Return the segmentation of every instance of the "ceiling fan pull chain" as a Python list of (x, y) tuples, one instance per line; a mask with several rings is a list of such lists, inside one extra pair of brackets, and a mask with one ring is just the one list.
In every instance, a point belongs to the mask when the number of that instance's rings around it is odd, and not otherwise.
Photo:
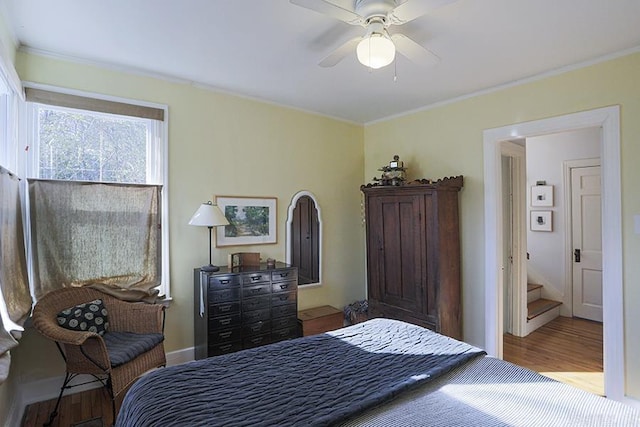
[(394, 59), (394, 76), (393, 80), (395, 84), (396, 83), (398, 79), (397, 76), (397, 59)]

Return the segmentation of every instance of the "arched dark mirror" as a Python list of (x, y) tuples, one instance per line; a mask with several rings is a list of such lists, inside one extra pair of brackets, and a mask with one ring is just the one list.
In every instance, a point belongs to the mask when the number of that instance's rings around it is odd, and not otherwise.
[(286, 262), (298, 268), (298, 282), (299, 286), (321, 284), (322, 223), (319, 206), (314, 195), (306, 191), (301, 191), (294, 196), (288, 210), (286, 234)]

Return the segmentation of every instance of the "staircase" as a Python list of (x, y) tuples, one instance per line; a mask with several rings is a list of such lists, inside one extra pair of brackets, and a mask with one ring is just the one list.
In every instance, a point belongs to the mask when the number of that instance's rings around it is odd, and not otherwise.
[(551, 300), (542, 298), (542, 290), (543, 286), (538, 284), (527, 284), (527, 334), (532, 332), (542, 326), (554, 319), (560, 315), (560, 308), (561, 302)]

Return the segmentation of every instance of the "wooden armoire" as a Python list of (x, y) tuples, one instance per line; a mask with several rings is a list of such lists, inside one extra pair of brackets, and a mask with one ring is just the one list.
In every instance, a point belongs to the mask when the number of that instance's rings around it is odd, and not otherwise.
[(385, 186), (370, 184), (361, 186), (365, 201), (369, 317), (384, 317), (396, 319), (423, 326), (456, 339), (462, 339), (460, 243), (459, 230), (458, 193), (463, 185), (463, 176), (457, 176), (436, 181), (418, 180), (399, 186)]

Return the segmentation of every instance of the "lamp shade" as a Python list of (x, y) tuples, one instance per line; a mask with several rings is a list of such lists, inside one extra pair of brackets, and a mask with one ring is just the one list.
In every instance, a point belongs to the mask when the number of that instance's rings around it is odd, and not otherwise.
[(395, 47), (385, 30), (385, 32), (372, 32), (363, 38), (358, 44), (356, 49), (357, 57), (360, 63), (373, 69), (377, 69), (390, 64), (395, 59)]
[(211, 227), (227, 225), (230, 224), (218, 206), (211, 203), (212, 202), (208, 202), (200, 205), (200, 206), (189, 221), (190, 225)]

